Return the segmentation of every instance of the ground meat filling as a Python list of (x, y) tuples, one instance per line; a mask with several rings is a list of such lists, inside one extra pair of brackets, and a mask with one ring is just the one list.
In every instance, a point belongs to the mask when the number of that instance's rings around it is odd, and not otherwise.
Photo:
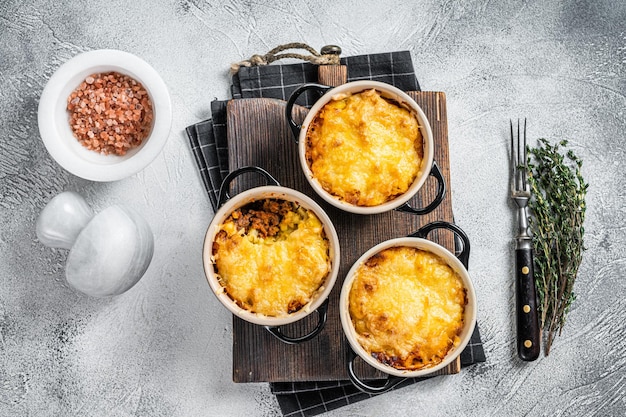
[(244, 229), (247, 233), (252, 229), (256, 230), (260, 238), (272, 237), (276, 236), (280, 231), (279, 225), (285, 214), (295, 209), (293, 203), (283, 200), (268, 199), (255, 202), (233, 212), (231, 217), (238, 227)]

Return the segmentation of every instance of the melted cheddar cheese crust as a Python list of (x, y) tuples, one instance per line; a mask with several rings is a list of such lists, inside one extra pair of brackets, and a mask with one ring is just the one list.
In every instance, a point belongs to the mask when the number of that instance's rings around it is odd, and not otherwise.
[(329, 243), (320, 220), (313, 212), (288, 201), (271, 199), (251, 203), (233, 212), (220, 227), (213, 243), (214, 269), (227, 294), (242, 308), (254, 313), (275, 317), (282, 317), (302, 309), (323, 288), (323, 284), (331, 268), (329, 256)]
[(464, 310), (467, 303), (466, 291), (460, 276), (437, 255), (411, 247), (395, 247), (384, 250), (370, 258), (358, 268), (349, 295), (349, 311), (357, 336), (357, 340), (365, 350), (380, 362), (402, 370), (416, 370), (434, 366), (441, 362), (449, 351), (460, 343), (459, 335), (464, 325)]
[(393, 101), (383, 98), (377, 90), (372, 89), (346, 96), (342, 95), (334, 98), (321, 109), (307, 131), (306, 158), (313, 175), (325, 190), (341, 200), (357, 206), (376, 206), (391, 200), (406, 192), (419, 174), (423, 157), (423, 141), (416, 116), (406, 108)]

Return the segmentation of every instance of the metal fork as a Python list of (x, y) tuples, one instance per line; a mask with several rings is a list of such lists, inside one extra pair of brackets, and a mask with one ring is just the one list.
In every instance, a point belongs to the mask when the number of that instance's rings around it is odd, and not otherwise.
[(526, 242), (531, 243), (531, 238), (528, 227), (528, 218), (527, 205), (531, 195), (527, 175), (528, 170), (527, 157), (526, 126), (526, 119), (524, 119), (523, 139), (520, 139), (520, 124), (518, 119), (517, 126), (517, 135), (514, 134), (514, 129), (513, 122), (510, 120), (511, 136), (511, 196), (518, 208), (518, 217), (519, 229), (517, 238), (522, 239)]
[(511, 196), (517, 205), (518, 227), (515, 249), (516, 255), (515, 273), (516, 277), (516, 305), (517, 327), (517, 345), (518, 355), (522, 360), (529, 361), (536, 360), (540, 352), (540, 331), (538, 321), (536, 293), (533, 269), (533, 257), (532, 238), (529, 232), (528, 213), (528, 202), (531, 196), (530, 187), (528, 180), (527, 145), (526, 138), (526, 119), (524, 119), (523, 138), (520, 134), (520, 122), (517, 120), (517, 131), (515, 136), (513, 122), (510, 120), (511, 138)]

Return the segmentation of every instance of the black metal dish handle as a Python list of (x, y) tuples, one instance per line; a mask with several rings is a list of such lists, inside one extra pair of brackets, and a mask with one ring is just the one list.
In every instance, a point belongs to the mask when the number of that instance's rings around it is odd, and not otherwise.
[(305, 84), (296, 89), (291, 95), (288, 100), (286, 106), (286, 117), (290, 127), (294, 135), (294, 140), (298, 144), (300, 131), (302, 126), (294, 121), (292, 113), (293, 111), (293, 107), (297, 99), (305, 92), (309, 90), (315, 90), (322, 95), (333, 87), (326, 86), (319, 84), (312, 83), (308, 84)]
[(517, 331), (517, 348), (519, 358), (525, 361), (532, 361), (537, 359), (540, 353), (540, 333), (537, 308), (536, 293), (534, 278), (532, 248), (518, 248), (516, 251), (516, 299)]
[(369, 385), (358, 377), (355, 372), (354, 363), (358, 356), (350, 346), (348, 346), (348, 368), (347, 368), (349, 377), (354, 386), (356, 386), (360, 391), (371, 394), (380, 394), (390, 390), (400, 383), (407, 379), (405, 378), (392, 375), (388, 375), (386, 380), (382, 385), (376, 386)]
[(445, 181), (441, 172), (438, 166), (434, 160), (432, 166), (429, 176), (433, 176), (437, 180), (438, 184), (437, 193), (433, 201), (424, 208), (415, 208), (411, 207), (408, 203), (406, 203), (396, 208), (397, 211), (401, 211), (419, 215), (423, 215), (427, 214), (431, 212), (438, 207), (443, 200), (445, 196), (446, 190)]
[(260, 174), (265, 177), (268, 183), (272, 185), (279, 186), (279, 182), (265, 170), (259, 167), (253, 166), (246, 166), (237, 169), (229, 173), (224, 179), (220, 187), (218, 201), (218, 207), (221, 207), (225, 202), (231, 198), (229, 193), (230, 185), (235, 178), (245, 173), (250, 172), (255, 172)]
[(426, 224), (417, 231), (409, 235), (409, 237), (413, 237), (426, 238), (430, 232), (436, 229), (446, 229), (453, 232), (461, 239), (462, 245), (462, 250), (457, 256), (466, 269), (468, 269), (469, 256), (470, 252), (470, 243), (467, 234), (458, 226), (452, 223), (441, 221), (437, 221)]
[(297, 337), (290, 337), (283, 334), (279, 326), (264, 326), (270, 333), (283, 342), (287, 344), (298, 344), (312, 339), (319, 334), (324, 327), (327, 320), (327, 311), (328, 307), (329, 299), (326, 299), (320, 306), (316, 311), (318, 315), (318, 323), (316, 327), (309, 333), (303, 336)]

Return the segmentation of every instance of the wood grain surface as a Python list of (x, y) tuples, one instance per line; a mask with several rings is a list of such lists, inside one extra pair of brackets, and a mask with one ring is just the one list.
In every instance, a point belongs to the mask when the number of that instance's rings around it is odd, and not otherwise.
[[(431, 124), (435, 146), (435, 159), (446, 181), (447, 193), (441, 205), (428, 215), (421, 216), (395, 211), (367, 216), (350, 214), (334, 208), (317, 196), (306, 180), (299, 164), (297, 144), (285, 118), (285, 101), (270, 99), (240, 99), (229, 102), (227, 123), (230, 170), (245, 166), (258, 166), (264, 168), (284, 186), (298, 190), (312, 197), (328, 214), (338, 231), (341, 253), (339, 276), (330, 297), (328, 320), (324, 329), (314, 340), (298, 345), (288, 345), (279, 341), (261, 326), (253, 325), (234, 316), (233, 331), (233, 381), (238, 382), (318, 381), (347, 379), (346, 364), (348, 344), (343, 334), (338, 309), (338, 302), (344, 277), (351, 266), (366, 250), (387, 239), (406, 236), (425, 224), (437, 220), (453, 221), (451, 200), (445, 93), (439, 92), (409, 92), (424, 111)], [(413, 207), (421, 207), (433, 200), (436, 192), (436, 181), (432, 176), (410, 202)], [(303, 335), (316, 324), (317, 315), (313, 314), (305, 320), (283, 327), (286, 335)], [(254, 175), (245, 174), (232, 188), (232, 193), (263, 184)], [(453, 251), (454, 239), (452, 233), (434, 231), (429, 238)], [(384, 377), (357, 359), (358, 374), (365, 378)], [(460, 365), (458, 360), (441, 372), (448, 374), (460, 372)], [(295, 106), (294, 117), (303, 119), (307, 112), (306, 108)]]
[(320, 65), (318, 68), (318, 82), (323, 85), (332, 86), (337, 86), (347, 82), (347, 66), (343, 65)]

